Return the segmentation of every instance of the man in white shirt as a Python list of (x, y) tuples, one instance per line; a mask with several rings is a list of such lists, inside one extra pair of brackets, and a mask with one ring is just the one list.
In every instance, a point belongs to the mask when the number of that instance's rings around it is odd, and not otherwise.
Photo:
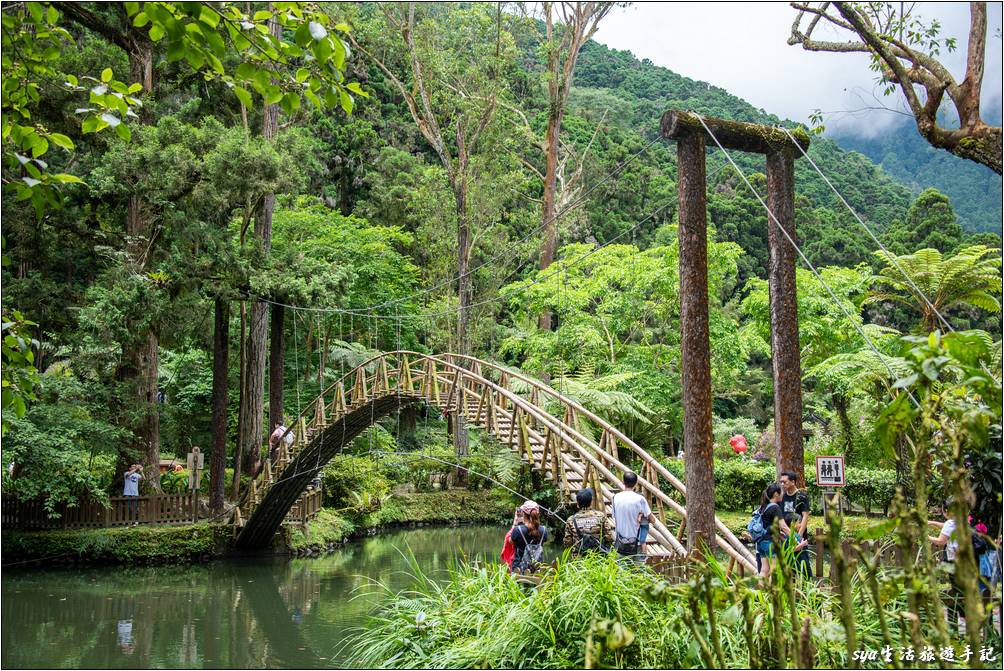
[(637, 485), (638, 477), (634, 472), (626, 471), (623, 478), (623, 490), (613, 497), (613, 512), (616, 534), (615, 547), (620, 554), (627, 556), (635, 555), (645, 550), (645, 538), (640, 539), (639, 534), (642, 520), (650, 523), (653, 516), (648, 501), (634, 490)]

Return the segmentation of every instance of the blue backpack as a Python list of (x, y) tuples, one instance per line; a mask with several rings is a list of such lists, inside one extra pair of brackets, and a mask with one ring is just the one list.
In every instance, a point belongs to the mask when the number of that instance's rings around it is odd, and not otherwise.
[[(769, 530), (765, 529), (762, 519), (762, 513), (759, 508), (754, 510), (751, 519), (747, 526), (747, 529), (751, 536), (754, 543), (757, 543), (769, 534)], [(766, 508), (777, 504), (771, 503)]]

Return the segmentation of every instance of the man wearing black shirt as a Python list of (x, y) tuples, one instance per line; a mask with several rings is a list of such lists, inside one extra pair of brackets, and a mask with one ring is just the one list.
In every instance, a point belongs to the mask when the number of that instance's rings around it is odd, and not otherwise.
[[(797, 484), (797, 476), (792, 472), (786, 471), (781, 473), (780, 480), (782, 491), (782, 501), (781, 505), (785, 521), (800, 540), (805, 538), (810, 514), (810, 506), (808, 497), (805, 492), (798, 489)], [(804, 548), (797, 556), (797, 563), (799, 567), (808, 577), (812, 576), (811, 563), (808, 550)]]

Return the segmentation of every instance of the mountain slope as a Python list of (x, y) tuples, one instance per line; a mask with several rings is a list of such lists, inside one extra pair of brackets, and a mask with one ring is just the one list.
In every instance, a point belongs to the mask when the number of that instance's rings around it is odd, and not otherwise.
[(961, 159), (945, 151), (930, 146), (918, 133), (913, 123), (905, 122), (873, 138), (869, 138), (848, 134), (834, 135), (834, 139), (844, 148), (860, 152), (882, 166), (884, 170), (907, 186), (916, 194), (929, 187), (934, 187), (949, 197), (964, 229), (974, 232), (986, 231), (1001, 234), (1002, 178), (987, 167)]
[[(618, 108), (609, 117), (618, 119), (617, 123), (643, 130), (644, 134), (657, 133), (659, 118), (666, 109), (677, 108), (717, 117), (791, 127), (798, 125), (760, 109), (716, 86), (687, 78), (646, 60), (640, 61), (627, 51), (615, 50), (591, 41), (583, 50), (576, 75), (576, 84), (580, 90), (578, 100), (582, 102), (583, 90), (603, 93), (588, 96), (592, 101)], [(845, 151), (834, 141), (825, 137), (814, 137), (809, 153), (824, 173), (857, 211), (881, 228), (894, 218), (902, 218), (909, 204), (912, 189), (891, 176), (864, 155)], [(796, 161), (796, 192), (809, 198), (813, 205), (846, 212), (839, 200), (805, 160)], [(763, 170), (763, 157), (733, 153), (733, 157), (746, 170)]]

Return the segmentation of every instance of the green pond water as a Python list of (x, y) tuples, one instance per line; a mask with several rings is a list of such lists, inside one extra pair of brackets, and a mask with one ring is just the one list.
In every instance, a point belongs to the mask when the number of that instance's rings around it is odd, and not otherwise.
[(497, 560), (505, 529), (500, 527), (469, 527), (425, 528), (382, 534), (346, 546), (324, 557), (299, 559), (269, 558), (213, 562), (206, 565), (64, 569), (4, 569), (2, 573), (2, 606), (0, 664), (5, 668), (327, 668), (347, 666), (346, 637), (361, 625), (380, 597), (370, 583), (376, 579), (395, 592), (412, 585), (404, 553), (411, 551), (425, 572), (442, 579), (455, 558)]

